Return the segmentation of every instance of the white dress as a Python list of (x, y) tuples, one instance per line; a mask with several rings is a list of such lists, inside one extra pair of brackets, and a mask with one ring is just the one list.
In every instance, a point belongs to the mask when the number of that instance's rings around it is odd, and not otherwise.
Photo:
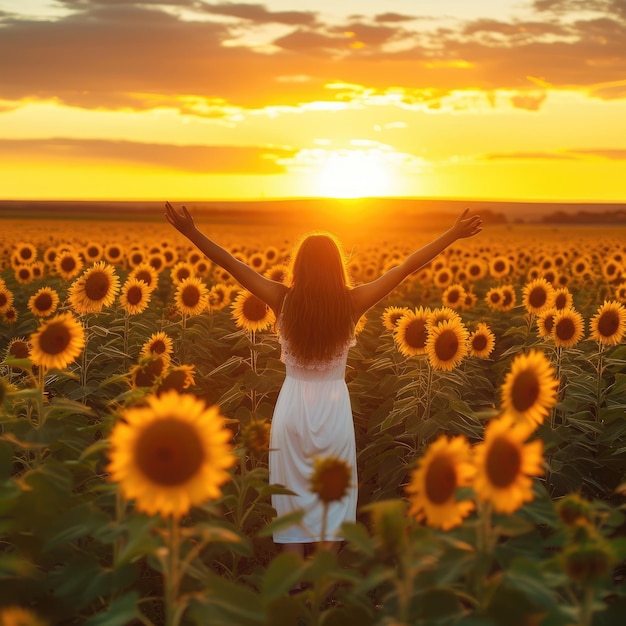
[[(280, 336), (281, 358), (286, 367), (286, 375), (277, 400), (271, 424), (269, 463), (269, 479), (271, 484), (281, 484), (298, 495), (272, 495), (272, 504), (279, 517), (299, 509), (305, 511), (302, 523), (275, 532), (273, 538), (276, 543), (304, 543), (342, 539), (339, 533), (343, 521), (355, 521), (358, 489), (357, 484), (355, 432), (349, 394), (345, 379), (345, 370), (348, 352), (355, 340), (349, 341), (339, 355), (329, 361), (302, 364), (291, 354), (284, 338)], [(338, 457), (350, 464), (352, 471), (351, 485), (346, 496), (340, 501), (332, 502), (328, 505), (325, 537), (321, 537), (322, 529), (323, 505), (310, 489), (315, 457)]]

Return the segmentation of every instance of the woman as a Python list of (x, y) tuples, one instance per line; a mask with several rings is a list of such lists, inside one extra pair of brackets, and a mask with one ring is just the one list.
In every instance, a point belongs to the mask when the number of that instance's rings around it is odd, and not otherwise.
[[(482, 219), (478, 216), (467, 217), (466, 209), (448, 230), (373, 281), (354, 287), (350, 286), (344, 258), (335, 239), (328, 234), (314, 233), (302, 239), (292, 259), (289, 285), (266, 278), (200, 232), (186, 208), (179, 212), (166, 202), (166, 219), (213, 262), (226, 270), (246, 289), (264, 301), (276, 314), (282, 358), (286, 366), (286, 374), (272, 418), (270, 449), (270, 482), (284, 485), (297, 495), (272, 495), (272, 503), (279, 517), (300, 508), (305, 511), (302, 523), (274, 533), (274, 541), (284, 546), (284, 550), (304, 555), (305, 544), (322, 541), (340, 541), (339, 529), (344, 521), (352, 521), (356, 518), (357, 488), (355, 436), (348, 390), (345, 381), (345, 368), (349, 347), (354, 344), (354, 327), (361, 316), (388, 294), (408, 276), (425, 265), (458, 239), (472, 236), (481, 231)], [(352, 480), (347, 495), (340, 501), (331, 502), (326, 510), (309, 488), (314, 459), (329, 456), (344, 459), (352, 469)]]

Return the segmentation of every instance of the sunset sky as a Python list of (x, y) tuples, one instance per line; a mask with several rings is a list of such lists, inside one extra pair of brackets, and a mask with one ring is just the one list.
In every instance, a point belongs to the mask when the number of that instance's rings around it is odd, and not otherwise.
[(0, 199), (248, 199), (323, 196), (401, 196), (525, 200), (626, 201), (626, 3), (622, 0), (351, 0), (236, 2), (189, 0), (0, 0)]

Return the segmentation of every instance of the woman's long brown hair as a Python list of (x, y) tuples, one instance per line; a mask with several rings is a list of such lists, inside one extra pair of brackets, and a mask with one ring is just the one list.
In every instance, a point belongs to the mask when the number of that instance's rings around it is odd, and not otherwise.
[(350, 339), (354, 332), (353, 314), (349, 280), (346, 269), (346, 264), (339, 246), (334, 237), (326, 233), (313, 233), (305, 237), (296, 248), (289, 277), (290, 290), (283, 303), (279, 330), (289, 343), (290, 351), (298, 358), (304, 361), (329, 360), (336, 356)]

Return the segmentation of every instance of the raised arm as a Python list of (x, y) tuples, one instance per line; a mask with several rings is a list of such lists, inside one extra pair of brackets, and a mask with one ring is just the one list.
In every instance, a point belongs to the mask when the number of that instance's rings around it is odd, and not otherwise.
[(287, 290), (286, 286), (281, 283), (269, 279), (260, 274), (250, 266), (236, 258), (229, 252), (202, 233), (195, 225), (194, 221), (186, 207), (182, 205), (182, 212), (179, 212), (167, 201), (165, 207), (166, 211), (165, 216), (169, 223), (173, 226), (190, 241), (213, 262), (227, 271), (246, 289), (258, 297), (271, 307), (277, 315), (280, 310), (282, 300)]
[(377, 303), (399, 285), (405, 278), (425, 265), (458, 239), (474, 236), (481, 231), (482, 221), (479, 216), (467, 217), (468, 208), (456, 220), (454, 224), (445, 232), (425, 246), (409, 255), (400, 265), (394, 267), (373, 281), (355, 287), (352, 291), (352, 296), (355, 320), (359, 319), (366, 311)]

